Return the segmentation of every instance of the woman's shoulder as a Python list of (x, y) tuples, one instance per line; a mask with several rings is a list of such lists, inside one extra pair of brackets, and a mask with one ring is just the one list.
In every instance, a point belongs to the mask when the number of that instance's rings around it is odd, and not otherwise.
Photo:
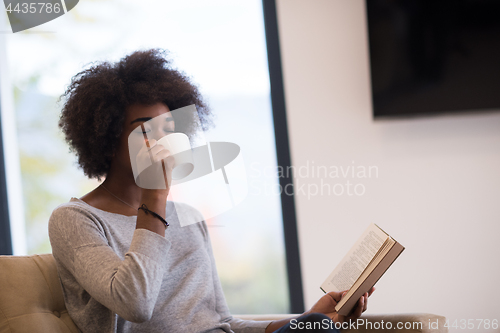
[(102, 233), (103, 229), (102, 223), (105, 219), (104, 215), (105, 212), (93, 207), (81, 200), (76, 198), (71, 198), (71, 200), (56, 207), (53, 211), (49, 219), (49, 233), (55, 231), (63, 231), (71, 233), (78, 232), (77, 229), (86, 226), (90, 226)]
[(92, 217), (97, 219), (116, 220), (121, 220), (129, 218), (135, 218), (135, 216), (128, 216), (110, 212), (97, 208), (86, 202), (80, 199), (73, 197), (70, 201), (62, 204), (55, 208), (52, 213), (52, 216), (67, 215), (78, 215), (84, 217)]
[(62, 218), (66, 218), (70, 216), (75, 217), (88, 217), (92, 215), (97, 215), (97, 210), (80, 199), (74, 198), (70, 198), (72, 199), (68, 202), (61, 204), (54, 209), (51, 214), (50, 221), (54, 220), (58, 220)]

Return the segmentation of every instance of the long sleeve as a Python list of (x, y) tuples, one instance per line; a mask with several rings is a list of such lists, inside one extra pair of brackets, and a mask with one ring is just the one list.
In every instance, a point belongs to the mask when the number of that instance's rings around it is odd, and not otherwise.
[[(75, 205), (56, 209), (51, 216), (49, 224), (49, 234), (54, 255), (60, 269), (74, 277), (77, 283), (88, 293), (88, 297), (94, 299), (101, 304), (124, 319), (133, 322), (143, 322), (150, 319), (161, 287), (162, 280), (165, 270), (165, 259), (170, 247), (170, 242), (162, 236), (145, 229), (134, 230), (129, 248), (122, 259), (111, 246), (105, 230), (97, 218), (88, 212)], [(82, 304), (77, 304), (80, 309)], [(65, 287), (71, 288), (71, 285)]]
[(74, 197), (70, 202), (59, 206), (53, 213), (49, 222), (49, 233), (68, 311), (72, 319), (82, 332), (124, 333), (179, 332), (201, 333), (210, 331), (232, 333), (263, 333), (269, 322), (244, 321), (234, 318), (230, 315), (220, 283), (205, 222), (193, 223), (181, 227), (178, 216), (200, 222), (202, 218), (198, 211), (185, 204), (167, 202), (166, 217), (170, 224), (166, 238), (145, 229), (135, 229), (137, 216), (126, 216), (97, 209)]

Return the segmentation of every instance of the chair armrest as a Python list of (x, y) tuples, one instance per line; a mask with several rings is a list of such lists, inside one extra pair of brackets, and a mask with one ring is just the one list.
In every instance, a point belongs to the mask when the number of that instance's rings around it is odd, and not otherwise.
[[(410, 313), (406, 314), (374, 314), (361, 316), (356, 323), (355, 328), (345, 329), (342, 330), (343, 333), (380, 333), (385, 331), (411, 333), (444, 333), (448, 332), (448, 328), (444, 327), (446, 318), (439, 315), (423, 313)], [(297, 314), (268, 314), (264, 315), (234, 315), (234, 317), (246, 320), (276, 320), (285, 319), (298, 316)]]

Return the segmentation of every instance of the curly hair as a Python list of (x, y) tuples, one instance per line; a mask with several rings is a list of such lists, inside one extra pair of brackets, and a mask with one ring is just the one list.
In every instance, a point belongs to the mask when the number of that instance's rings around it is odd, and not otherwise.
[[(83, 169), (84, 174), (90, 178), (100, 178), (107, 175), (113, 156), (118, 146), (120, 136), (123, 128), (126, 108), (134, 104), (152, 105), (161, 102), (168, 106), (171, 110), (190, 105), (195, 104), (203, 129), (208, 128), (211, 123), (210, 116), (210, 110), (203, 100), (199, 90), (184, 73), (172, 68), (171, 61), (166, 57), (167, 51), (158, 49), (152, 49), (144, 51), (138, 51), (126, 56), (116, 63), (102, 62), (92, 63), (90, 68), (84, 70), (74, 76), (69, 86), (61, 98), (65, 99), (60, 118), (59, 125), (72, 152), (76, 154), (79, 166)], [(192, 122), (187, 121), (181, 130), (190, 136), (196, 129)], [(176, 118), (176, 131), (179, 127)]]

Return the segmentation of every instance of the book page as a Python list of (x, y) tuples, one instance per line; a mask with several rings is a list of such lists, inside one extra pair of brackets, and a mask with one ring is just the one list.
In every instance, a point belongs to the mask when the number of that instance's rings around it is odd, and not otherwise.
[(357, 292), (357, 290), (362, 283), (363, 283), (366, 278), (377, 266), (384, 258), (387, 253), (391, 249), (395, 242), (389, 237), (384, 243), (374, 258), (360, 275), (358, 279), (353, 284), (347, 293), (342, 300), (338, 303), (337, 307), (342, 307), (343, 303), (347, 302), (352, 295)]
[(325, 292), (348, 290), (356, 281), (380, 249), (388, 237), (389, 236), (374, 224), (371, 224), (365, 231), (348, 253), (323, 284), (321, 287)]
[(385, 243), (382, 250), (377, 255), (375, 259), (368, 266), (341, 301), (337, 304), (335, 308), (338, 313), (342, 315), (348, 315), (360, 297), (372, 287), (392, 264), (405, 248), (391, 237)]

